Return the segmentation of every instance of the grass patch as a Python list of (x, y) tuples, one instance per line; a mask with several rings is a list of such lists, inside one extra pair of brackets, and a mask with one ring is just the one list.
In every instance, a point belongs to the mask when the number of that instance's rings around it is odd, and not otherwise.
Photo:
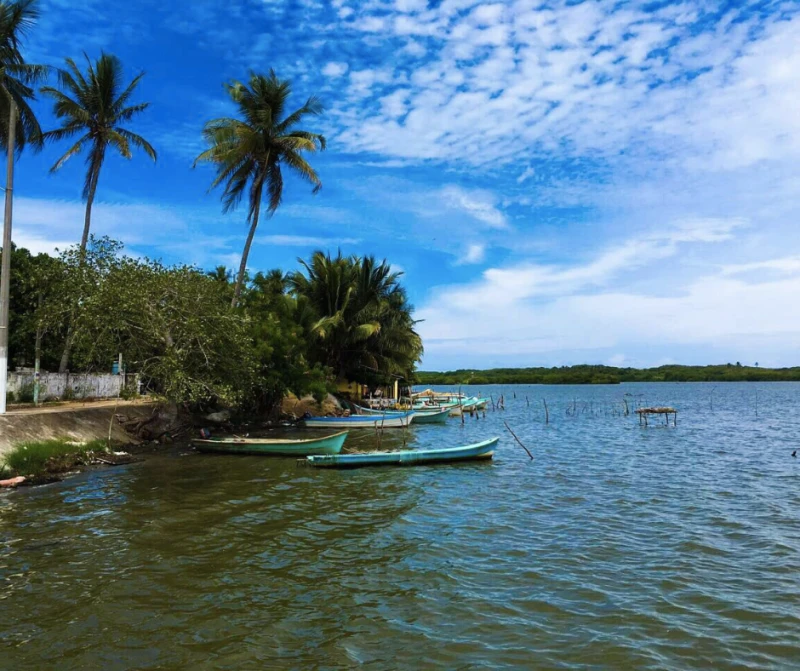
[(11, 470), (14, 475), (33, 476), (40, 476), (61, 473), (83, 464), (91, 460), (91, 453), (106, 452), (106, 441), (101, 439), (82, 444), (77, 444), (66, 437), (48, 440), (36, 441), (27, 441), (14, 446), (4, 457), (4, 464), (6, 468)]

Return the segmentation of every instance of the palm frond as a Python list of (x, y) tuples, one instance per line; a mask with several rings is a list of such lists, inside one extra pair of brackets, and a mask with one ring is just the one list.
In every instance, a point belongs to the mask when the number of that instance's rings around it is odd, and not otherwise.
[(87, 133), (75, 143), (65, 154), (60, 157), (54, 165), (50, 168), (50, 172), (53, 173), (60, 169), (70, 158), (81, 151), (83, 147), (83, 144), (89, 140), (89, 136)]

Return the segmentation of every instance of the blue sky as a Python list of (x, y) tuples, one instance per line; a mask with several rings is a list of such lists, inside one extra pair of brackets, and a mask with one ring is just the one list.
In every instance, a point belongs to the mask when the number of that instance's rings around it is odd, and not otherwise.
[[(288, 179), (281, 211), (261, 223), (249, 262), (253, 270), (296, 267), (296, 258), (319, 248), (384, 256), (404, 272), (426, 345), (425, 368), (604, 363), (619, 365), (728, 362), (792, 365), (800, 362), (800, 2), (561, 2), (445, 0), (206, 0), (196, 2), (42, 0), (43, 17), (27, 42), (28, 60), (59, 65), (65, 57), (97, 56), (102, 48), (121, 57), (130, 75), (145, 70), (138, 98), (152, 105), (133, 126), (156, 146), (160, 160), (107, 158), (98, 191), (92, 232), (121, 239), (131, 252), (175, 262), (237, 266), (246, 231), (243, 211), (222, 215), (217, 193), (206, 194), (212, 172), (190, 165), (203, 146), (199, 132), (204, 121), (230, 112), (221, 83), (271, 68), (294, 82), (296, 104), (317, 93), (328, 109), (324, 117), (308, 127), (329, 137), (329, 151), (313, 158), (325, 186), (315, 197), (304, 183)], [(83, 162), (75, 158), (57, 175), (46, 174), (62, 147), (51, 147), (18, 163), (14, 241), (37, 252), (77, 243), (81, 235)], [(38, 104), (44, 127), (54, 126), (46, 101)]]

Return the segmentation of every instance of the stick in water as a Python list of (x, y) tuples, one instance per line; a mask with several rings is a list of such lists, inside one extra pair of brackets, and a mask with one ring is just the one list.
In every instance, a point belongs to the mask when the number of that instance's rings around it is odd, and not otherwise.
[(520, 444), (529, 456), (532, 461), (534, 457), (528, 449), (520, 440), (509, 426), (507, 422), (504, 419), (504, 424), (516, 441), (516, 442)]

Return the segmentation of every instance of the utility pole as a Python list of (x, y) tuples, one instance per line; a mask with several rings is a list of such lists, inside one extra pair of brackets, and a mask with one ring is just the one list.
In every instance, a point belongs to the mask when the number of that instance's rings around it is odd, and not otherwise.
[(0, 415), (6, 414), (6, 404), (8, 373), (9, 308), (11, 271), (12, 233), (12, 207), (16, 118), (17, 109), (13, 100), (9, 95), (9, 115), (7, 157), (7, 175), (5, 191), (5, 201), (4, 224), (2, 248), (2, 259), (0, 267)]

